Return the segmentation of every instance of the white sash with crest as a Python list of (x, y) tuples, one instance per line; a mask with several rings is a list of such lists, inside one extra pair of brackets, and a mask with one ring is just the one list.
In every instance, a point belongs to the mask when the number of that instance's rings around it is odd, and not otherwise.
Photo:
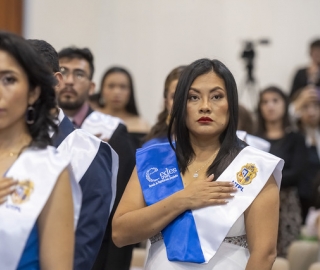
[[(220, 176), (216, 181), (233, 181), (238, 190), (234, 198), (227, 205), (206, 207), (201, 209), (191, 211), (187, 211), (179, 216), (169, 224), (162, 232), (166, 248), (167, 256), (169, 261), (200, 263), (208, 263), (216, 253), (231, 228), (253, 201), (260, 192), (272, 174), (280, 188), (283, 164), (283, 160), (263, 151), (247, 146), (237, 156)], [(137, 170), (145, 201), (149, 205), (161, 200), (182, 189), (183, 185), (175, 155), (169, 144), (158, 144), (137, 151)]]
[(243, 214), (263, 188), (271, 175), (273, 175), (279, 188), (281, 183), (282, 173), (282, 169), (284, 164), (283, 160), (275, 156), (247, 145), (238, 155), (228, 167), (220, 176), (217, 181), (233, 181), (238, 190), (234, 199), (230, 200), (228, 205), (208, 207), (192, 211), (197, 228), (201, 228), (198, 232), (202, 250), (207, 263), (213, 257), (236, 220)]
[(43, 150), (38, 150), (28, 149), (22, 153), (5, 175), (7, 177), (11, 177), (19, 181), (17, 188), (11, 196), (9, 196), (7, 202), (0, 206), (0, 269), (12, 270), (16, 269), (30, 233), (49, 197), (61, 172), (68, 166), (70, 159), (58, 154), (55, 148), (49, 146)]

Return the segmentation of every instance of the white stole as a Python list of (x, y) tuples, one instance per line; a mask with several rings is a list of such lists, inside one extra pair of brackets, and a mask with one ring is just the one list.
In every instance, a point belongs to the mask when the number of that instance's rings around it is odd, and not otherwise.
[(14, 270), (18, 265), (27, 240), (33, 227), (36, 222), (38, 217), (46, 203), (55, 185), (57, 180), (61, 173), (69, 164), (70, 159), (58, 154), (55, 148), (49, 146), (43, 150), (26, 149), (19, 157), (5, 175), (19, 181), (16, 191), (8, 198), (7, 202), (0, 206), (0, 269), (7, 270)]
[(239, 130), (238, 129), (236, 133), (238, 138), (244, 141), (249, 145), (255, 148), (268, 152), (270, 151), (271, 144), (267, 141), (259, 137), (249, 134), (245, 131)]
[[(238, 155), (216, 181), (228, 181), (232, 180), (238, 189), (234, 199), (230, 200), (227, 205), (207, 207), (192, 211), (196, 225), (203, 254), (207, 262), (213, 257), (236, 220), (243, 214), (263, 188), (266, 183), (272, 174), (274, 177), (279, 188), (282, 176), (282, 169), (284, 164), (283, 160), (275, 156), (247, 145)], [(249, 181), (245, 182), (245, 175), (249, 164), (253, 164), (254, 168), (257, 170), (255, 174), (248, 175)], [(239, 179), (243, 181), (244, 184), (239, 183)]]
[[(116, 192), (117, 181), (118, 163), (118, 156), (116, 152), (112, 148), (112, 147), (105, 142), (102, 141), (93, 135), (81, 129), (77, 129), (70, 133), (57, 148), (59, 152), (63, 154), (71, 157), (71, 166), (76, 182), (79, 183), (83, 176), (86, 172), (96, 156), (100, 147), (100, 144), (107, 144), (111, 151), (112, 157), (112, 177), (111, 181), (112, 195), (110, 206), (110, 213), (111, 211), (115, 200)], [(77, 219), (80, 217), (78, 215)]]

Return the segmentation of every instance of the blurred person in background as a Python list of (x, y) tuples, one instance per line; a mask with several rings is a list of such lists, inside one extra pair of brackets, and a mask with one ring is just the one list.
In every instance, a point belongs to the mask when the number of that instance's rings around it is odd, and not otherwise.
[(106, 71), (102, 77), (100, 86), (100, 90), (97, 97), (99, 102), (99, 108), (96, 109), (103, 113), (117, 117), (123, 120), (127, 127), (129, 133), (133, 142), (134, 148), (136, 149), (141, 147), (143, 139), (150, 129), (148, 123), (139, 115), (136, 103), (132, 77), (128, 71), (121, 67), (112, 67)]
[(298, 192), (299, 183), (305, 176), (308, 164), (308, 159), (307, 150), (303, 136), (299, 133), (292, 131), (288, 114), (288, 100), (286, 95), (277, 87), (272, 86), (265, 89), (260, 93), (260, 97), (258, 105), (258, 126), (257, 135), (268, 141), (271, 145), (270, 149), (270, 153), (281, 158), (285, 161), (280, 192), (280, 214), (278, 238), (278, 242), (277, 249), (279, 257), (286, 257), (288, 248), (291, 243), (299, 237), (302, 220), (301, 215), (301, 209)]
[(249, 145), (261, 150), (268, 152), (269, 152), (270, 148), (270, 143), (267, 141), (259, 137), (253, 135), (255, 126), (254, 121), (250, 112), (243, 106), (239, 104), (239, 113), (238, 126), (237, 135), (240, 139), (244, 141)]
[(182, 72), (186, 66), (179, 66), (174, 69), (170, 72), (166, 78), (165, 82), (163, 95), (164, 101), (163, 110), (159, 113), (157, 121), (155, 125), (151, 129), (147, 136), (145, 138), (145, 142), (142, 147), (145, 147), (153, 144), (158, 143), (168, 142), (168, 125), (170, 121), (170, 117), (173, 100), (179, 78)]
[(74, 124), (76, 128), (81, 128), (109, 143), (119, 156), (119, 167), (117, 179), (117, 191), (114, 206), (110, 215), (103, 240), (98, 255), (94, 264), (94, 269), (129, 269), (132, 255), (133, 246), (127, 246), (120, 249), (113, 244), (111, 237), (111, 221), (116, 208), (129, 179), (135, 164), (134, 154), (134, 150), (125, 125), (122, 120), (116, 117), (92, 110), (88, 103), (88, 98), (89, 94), (94, 92), (95, 85), (92, 80), (94, 69), (93, 56), (89, 49), (82, 49), (71, 47), (62, 50), (58, 53), (60, 69), (63, 78), (61, 87), (57, 89), (57, 96), (58, 104), (63, 111)]
[(314, 86), (308, 86), (299, 90), (293, 95), (292, 102), (293, 106), (294, 106), (296, 125), (305, 138), (305, 142), (308, 150), (308, 155), (309, 167), (305, 174), (305, 180), (300, 182), (301, 184), (300, 190), (301, 190), (300, 198), (302, 207), (304, 221), (306, 217), (310, 206), (315, 206), (315, 204), (312, 200), (313, 189), (318, 192), (318, 187), (313, 188), (315, 183), (315, 179), (320, 171), (320, 101)]
[(296, 91), (297, 91), (303, 88), (308, 85), (310, 85), (320, 87), (320, 39), (318, 39), (313, 41), (310, 45), (309, 51), (310, 55), (311, 61), (308, 67), (301, 69), (299, 69), (296, 73), (294, 77), (290, 94), (290, 97), (292, 97)]

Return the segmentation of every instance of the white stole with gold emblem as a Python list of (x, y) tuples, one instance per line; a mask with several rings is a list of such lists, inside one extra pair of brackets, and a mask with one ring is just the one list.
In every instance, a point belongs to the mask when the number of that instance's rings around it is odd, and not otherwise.
[(284, 164), (283, 160), (275, 156), (250, 146), (248, 146), (243, 149), (228, 167), (220, 176), (216, 181), (232, 181), (238, 189), (234, 199), (230, 200), (227, 205), (208, 207), (192, 211), (197, 228), (202, 228), (197, 231), (204, 257), (207, 263), (213, 257), (231, 228), (238, 219), (241, 216), (254, 200), (263, 188), (272, 174), (279, 188), (282, 176), (282, 169)]
[(53, 189), (60, 174), (69, 165), (69, 158), (58, 154), (54, 147), (49, 146), (45, 149), (41, 150), (28, 149), (23, 152), (4, 176), (11, 177), (19, 182), (13, 194), (9, 196), (7, 202), (0, 206), (0, 269), (11, 270), (16, 269), (19, 262), (27, 240), (32, 229), (36, 222), (38, 217), (46, 203)]
[[(167, 256), (169, 261), (177, 261), (197, 263), (207, 263), (215, 254), (231, 228), (239, 218), (250, 205), (262, 189), (272, 174), (280, 188), (281, 172), (284, 162), (280, 159), (270, 154), (247, 145), (236, 157), (219, 177), (216, 181), (233, 181), (238, 190), (234, 198), (227, 205), (213, 206), (191, 211), (189, 210), (181, 214), (164, 228), (161, 232), (165, 243)], [(136, 156), (137, 171), (144, 198), (147, 205), (151, 205), (183, 189), (183, 185), (174, 151), (168, 143), (154, 145), (138, 150)]]

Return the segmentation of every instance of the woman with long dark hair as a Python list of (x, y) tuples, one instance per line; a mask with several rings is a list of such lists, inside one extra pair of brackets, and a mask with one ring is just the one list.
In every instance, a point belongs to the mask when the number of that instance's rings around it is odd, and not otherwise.
[(37, 54), (25, 40), (13, 34), (0, 31), (0, 175), (8, 180), (15, 179), (13, 188), (0, 208), (0, 236), (1, 240), (0, 251), (0, 269), (12, 270), (17, 269), (72, 269), (74, 244), (74, 228), (72, 195), (68, 170), (69, 159), (56, 153), (56, 149), (50, 146), (51, 141), (49, 133), (56, 130), (55, 121), (51, 114), (51, 110), (55, 109), (55, 95), (54, 91), (55, 79)]
[(298, 133), (293, 131), (290, 125), (288, 114), (288, 100), (286, 95), (277, 87), (272, 86), (265, 89), (260, 93), (260, 97), (258, 105), (258, 135), (271, 143), (270, 149), (270, 153), (282, 158), (285, 162), (280, 193), (280, 216), (278, 242), (278, 256), (285, 257), (289, 246), (291, 242), (297, 239), (300, 233), (301, 223), (301, 209), (298, 194), (299, 181), (305, 181), (306, 169), (308, 165), (307, 151), (303, 136)]
[(146, 143), (142, 146), (145, 147), (151, 145), (155, 143), (168, 142), (167, 136), (168, 134), (168, 125), (170, 121), (170, 115), (173, 102), (174, 94), (175, 93), (179, 78), (182, 72), (186, 66), (180, 66), (175, 68), (170, 72), (166, 78), (165, 82), (163, 94), (164, 102), (163, 110), (159, 113), (157, 121), (155, 125), (151, 129), (149, 133), (145, 139)]
[(139, 115), (135, 99), (133, 83), (132, 77), (128, 71), (121, 67), (112, 67), (106, 71), (101, 79), (100, 90), (97, 95), (99, 107), (95, 109), (107, 114), (118, 117), (124, 121), (127, 127), (128, 131), (132, 138), (135, 148), (141, 147), (142, 140), (149, 131), (149, 126), (145, 120)]
[(187, 66), (181, 75), (176, 89), (168, 132), (174, 137), (168, 136), (169, 143), (157, 144), (138, 150), (136, 156), (136, 167), (119, 204), (113, 219), (113, 239), (116, 245), (123, 246), (151, 238), (151, 246), (145, 268), (154, 270), (163, 269), (229, 269), (236, 270), (271, 269), (276, 255), (276, 241), (278, 222), (278, 194), (283, 163), (280, 159), (264, 152), (248, 146), (237, 138), (238, 105), (237, 86), (231, 73), (219, 60), (200, 59)]

